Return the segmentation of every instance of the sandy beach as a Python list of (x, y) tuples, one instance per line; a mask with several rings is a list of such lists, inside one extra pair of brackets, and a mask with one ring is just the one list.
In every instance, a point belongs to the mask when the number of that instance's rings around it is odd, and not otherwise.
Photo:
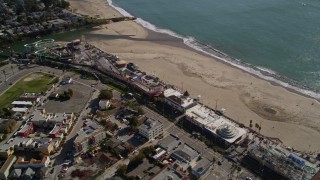
[[(253, 120), (253, 128), (257, 122), (262, 127), (261, 133), (266, 136), (279, 138), (286, 145), (302, 151), (320, 151), (320, 103), (315, 100), (290, 91), (282, 87), (256, 77), (239, 69), (230, 66), (220, 61), (197, 52), (187, 47), (179, 40), (169, 36), (156, 33), (151, 33), (140, 25), (132, 21), (125, 21), (102, 26), (97, 30), (92, 32), (86, 36), (87, 41), (95, 45), (99, 48), (105, 51), (119, 56), (121, 59), (135, 63), (139, 66), (141, 70), (154, 74), (163, 80), (184, 90), (188, 90), (191, 95), (195, 97), (201, 95), (203, 103), (215, 108), (226, 108), (226, 115), (248, 126), (250, 121)], [(120, 16), (122, 15), (107, 4), (107, 0), (68, 0), (76, 12), (92, 16), (98, 15), (102, 18), (108, 18)]]

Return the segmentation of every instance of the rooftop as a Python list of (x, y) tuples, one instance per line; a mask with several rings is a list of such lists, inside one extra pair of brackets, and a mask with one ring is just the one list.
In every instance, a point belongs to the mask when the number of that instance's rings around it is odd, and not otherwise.
[(15, 112), (21, 112), (25, 113), (30, 109), (28, 108), (12, 108), (11, 110)]
[(247, 133), (247, 129), (241, 128), (239, 126), (223, 116), (220, 116), (216, 114), (213, 110), (203, 105), (199, 104), (197, 104), (197, 105), (191, 108), (186, 111), (186, 116), (203, 125), (204, 128), (210, 131), (223, 139), (228, 142), (231, 143), (235, 142), (237, 139)]
[(33, 105), (31, 101), (14, 101), (10, 104), (15, 105), (31, 105), (32, 106)]
[(172, 169), (168, 168), (164, 168), (161, 172), (151, 179), (154, 180), (180, 180), (184, 177), (181, 175), (176, 171)]
[(162, 124), (159, 120), (154, 120), (150, 118), (149, 118), (143, 123), (145, 124), (143, 124), (138, 128), (141, 129), (142, 129), (146, 131), (149, 131), (157, 127)]
[(316, 163), (312, 163), (293, 152), (291, 152), (281, 147), (280, 144), (274, 144), (269, 141), (265, 141), (262, 143), (253, 145), (249, 150), (249, 155), (255, 159), (261, 162), (268, 167), (290, 179), (311, 179), (315, 175), (319, 168)]
[(48, 133), (50, 134), (54, 134), (58, 133), (58, 132), (61, 128), (62, 124), (56, 123), (58, 124), (55, 124), (54, 128)]
[(27, 123), (22, 126), (22, 128), (17, 132), (22, 132), (22, 133), (29, 129), (29, 126), (33, 124), (31, 122), (27, 122)]
[(189, 97), (189, 93), (187, 91), (184, 93), (182, 93), (178, 90), (172, 88), (168, 88), (170, 89), (167, 89), (163, 92), (166, 99), (167, 98), (168, 98), (183, 107), (187, 107), (195, 103), (195, 100)]
[(185, 144), (184, 145), (181, 149), (176, 150), (173, 154), (173, 157), (178, 160), (181, 161), (191, 162), (192, 161), (199, 156), (199, 153), (191, 147), (189, 145)]
[(194, 171), (198, 173), (198, 174), (202, 174), (213, 164), (210, 160), (206, 158), (202, 158), (201, 160), (197, 161), (195, 166), (191, 169)]
[(1, 173), (4, 173), (6, 170), (7, 172), (7, 170), (12, 163), (12, 161), (15, 161), (16, 157), (17, 156), (11, 155), (10, 155), (2, 166), (0, 170)]
[(92, 121), (88, 121), (87, 124), (88, 125), (78, 132), (78, 135), (75, 140), (74, 143), (81, 143), (88, 138), (96, 133), (100, 132), (100, 131), (105, 129), (101, 126)]
[(16, 137), (14, 138), (9, 139), (7, 143), (3, 144), (0, 148), (0, 152), (5, 152), (10, 148), (15, 146), (16, 145), (28, 146), (28, 145), (32, 144), (32, 140), (33, 139), (29, 138)]
[(178, 137), (175, 136), (171, 134), (170, 135), (161, 140), (158, 144), (158, 146), (168, 151), (170, 151), (175, 147), (181, 142)]

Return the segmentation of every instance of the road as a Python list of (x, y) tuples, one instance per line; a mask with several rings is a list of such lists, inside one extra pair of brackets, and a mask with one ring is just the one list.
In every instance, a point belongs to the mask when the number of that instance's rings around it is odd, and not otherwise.
[[(0, 95), (1, 95), (6, 91), (14, 84), (27, 75), (31, 73), (38, 72), (42, 72), (50, 74), (61, 75), (62, 75), (62, 70), (47, 67), (35, 65), (24, 66), (19, 66), (15, 64), (10, 64), (0, 68), (2, 69), (6, 69), (5, 72), (6, 75), (4, 76), (3, 72), (1, 72), (0, 73), (2, 73), (0, 77), (1, 77), (0, 80), (1, 81), (0, 86)], [(11, 71), (11, 67), (12, 65), (13, 69)], [(8, 68), (10, 68), (10, 71), (8, 71)], [(11, 83), (12, 85), (9, 84)]]
[[(91, 100), (97, 98), (99, 94), (99, 90), (95, 89), (96, 88), (91, 87), (93, 91), (95, 92), (91, 91), (90, 97), (87, 102), (79, 116), (77, 121), (73, 126), (73, 128), (69, 135), (66, 137), (66, 141), (64, 145), (62, 146), (61, 150), (55, 158), (54, 156), (55, 162), (54, 169), (53, 176), (54, 174), (54, 179), (59, 179), (58, 176), (60, 174), (60, 170), (65, 159), (66, 159), (68, 151), (72, 151), (74, 149), (73, 144), (73, 143), (78, 133), (82, 127), (84, 121), (87, 115), (91, 110), (89, 107)], [(83, 85), (85, 86), (89, 86), (90, 88), (90, 85), (77, 81), (73, 81), (74, 83), (78, 83)]]

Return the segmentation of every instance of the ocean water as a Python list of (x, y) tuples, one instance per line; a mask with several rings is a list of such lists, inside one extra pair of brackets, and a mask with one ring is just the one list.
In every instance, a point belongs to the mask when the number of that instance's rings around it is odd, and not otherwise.
[[(313, 92), (320, 92), (320, 0), (225, 0), (223, 1), (217, 0), (110, 0), (108, 2), (117, 8), (123, 15), (131, 15), (139, 18), (137, 21), (147, 28), (160, 32), (183, 38), (185, 43), (193, 48), (223, 57), (221, 60), (225, 60), (240, 68), (255, 74), (265, 79), (275, 81), (282, 85), (299, 91), (314, 97), (319, 98), (319, 94)], [(309, 87), (313, 91), (302, 90)], [(219, 51), (212, 51), (213, 48)], [(229, 57), (224, 57), (226, 53)]]

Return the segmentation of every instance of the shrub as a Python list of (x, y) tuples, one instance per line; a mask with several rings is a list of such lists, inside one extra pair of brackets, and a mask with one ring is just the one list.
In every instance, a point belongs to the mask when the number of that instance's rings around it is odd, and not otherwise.
[(113, 95), (111, 90), (102, 90), (99, 95), (99, 98), (102, 99), (108, 99), (108, 100), (112, 99)]

